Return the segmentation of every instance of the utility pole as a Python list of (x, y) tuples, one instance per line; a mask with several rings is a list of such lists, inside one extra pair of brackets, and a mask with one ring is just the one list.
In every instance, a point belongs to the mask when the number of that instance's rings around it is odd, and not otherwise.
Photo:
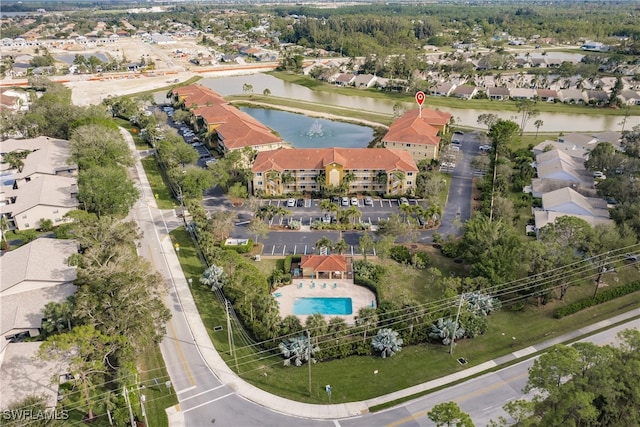
[(128, 394), (128, 391), (126, 386), (127, 385), (123, 386), (123, 394), (124, 398), (129, 410), (131, 426), (135, 426), (136, 425), (133, 412)]
[(228, 304), (229, 306), (229, 301), (225, 299), (226, 318), (227, 322), (227, 326), (228, 342), (230, 349), (230, 355), (233, 355), (233, 337), (231, 328), (231, 324), (230, 320), (229, 311)]
[(311, 345), (310, 332), (307, 328), (306, 334), (307, 332), (307, 338), (308, 342), (307, 347), (307, 354), (308, 360), (307, 358), (308, 368), (308, 386), (309, 394), (310, 398), (312, 396), (311, 375)]
[(451, 341), (450, 354), (453, 354), (453, 350), (455, 342), (455, 338), (458, 327), (458, 323), (460, 315), (462, 305), (464, 297), (464, 294), (460, 294), (460, 301), (458, 307), (456, 318), (454, 323), (454, 327), (453, 334)]
[(229, 306), (230, 302), (225, 299), (225, 303), (227, 323), (228, 339), (230, 349), (230, 353), (234, 358), (235, 363), (236, 367), (236, 373), (239, 373), (237, 358), (237, 355), (234, 349), (235, 344), (233, 335), (229, 312)]

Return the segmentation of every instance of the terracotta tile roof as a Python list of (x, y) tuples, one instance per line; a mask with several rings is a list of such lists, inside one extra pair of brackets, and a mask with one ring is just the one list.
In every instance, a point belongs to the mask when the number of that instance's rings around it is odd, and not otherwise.
[(438, 130), (437, 126), (445, 126), (451, 119), (451, 114), (443, 112), (423, 108), (421, 117), (418, 109), (408, 111), (391, 125), (387, 133), (381, 140), (385, 142), (403, 142), (416, 144), (433, 145), (438, 145), (441, 139), (437, 136)]
[(344, 148), (335, 147), (331, 148), (319, 148), (287, 149), (259, 152), (252, 168), (252, 172), (265, 172), (271, 170), (279, 171), (300, 169), (309, 170), (322, 170), (325, 166), (334, 162), (343, 166), (345, 170), (360, 169), (366, 169), (391, 171), (398, 170), (417, 173), (418, 169), (410, 153), (404, 150), (396, 150), (385, 148)]
[(276, 143), (281, 143), (282, 139), (277, 136), (267, 127), (249, 115), (230, 105), (219, 105), (226, 113), (221, 120), (220, 125), (216, 127), (216, 131), (227, 149), (236, 149), (248, 146), (255, 146)]
[(546, 98), (557, 97), (558, 95), (556, 90), (544, 89), (537, 89), (537, 95), (542, 98)]
[(206, 105), (210, 104), (227, 103), (222, 96), (210, 89), (202, 85), (191, 85), (174, 88), (171, 93), (180, 97), (185, 97), (187, 102), (186, 103), (188, 107), (194, 105)]
[(345, 256), (339, 255), (304, 255), (301, 260), (300, 264), (301, 268), (311, 268), (315, 271), (326, 272), (344, 272), (347, 270), (346, 265), (346, 260)]

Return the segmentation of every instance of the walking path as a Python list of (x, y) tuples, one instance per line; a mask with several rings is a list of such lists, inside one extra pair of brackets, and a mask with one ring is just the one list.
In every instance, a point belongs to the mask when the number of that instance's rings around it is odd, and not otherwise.
[[(183, 310), (196, 344), (205, 363), (222, 382), (232, 388), (235, 393), (257, 404), (281, 413), (299, 417), (322, 419), (340, 419), (360, 415), (369, 411), (370, 407), (390, 402), (452, 383), (456, 381), (476, 375), (507, 362), (525, 357), (556, 344), (576, 339), (625, 320), (640, 316), (640, 308), (631, 311), (526, 348), (456, 373), (388, 394), (364, 401), (329, 405), (320, 405), (297, 402), (271, 394), (258, 388), (243, 380), (229, 368), (214, 347), (197, 309), (177, 255), (170, 239), (163, 239), (160, 244), (165, 255)], [(185, 422), (182, 414), (176, 406), (167, 409), (170, 426), (184, 426)], [(142, 187), (149, 188), (148, 181), (138, 157), (136, 155), (136, 171)], [(147, 203), (151, 209), (158, 209), (154, 197), (147, 197)], [(128, 142), (133, 146), (133, 139), (123, 131)]]

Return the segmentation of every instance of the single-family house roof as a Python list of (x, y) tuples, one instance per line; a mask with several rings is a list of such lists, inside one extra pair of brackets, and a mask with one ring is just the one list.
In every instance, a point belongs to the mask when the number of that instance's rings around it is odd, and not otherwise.
[(374, 75), (370, 74), (360, 74), (355, 77), (354, 84), (357, 87), (371, 87), (375, 82), (377, 78)]
[(460, 85), (462, 86), (458, 86), (453, 90), (453, 94), (457, 97), (460, 97), (469, 99), (473, 97), (477, 92), (477, 88), (476, 86), (466, 85)]
[(456, 87), (456, 86), (453, 82), (447, 81), (445, 82), (441, 82), (431, 89), (430, 94), (434, 96), (449, 96), (451, 93)]
[(16, 178), (18, 179), (38, 174), (54, 175), (62, 171), (77, 170), (77, 166), (67, 162), (70, 155), (70, 146), (69, 141), (43, 136), (30, 139), (10, 139), (0, 142), (0, 153), (4, 154), (13, 151), (31, 151), (24, 161), (24, 165), (21, 172), (16, 173)]
[(585, 147), (594, 144), (598, 142), (596, 138), (590, 135), (579, 133), (569, 133), (558, 137), (558, 141), (564, 143), (577, 145)]
[(15, 203), (0, 205), (0, 213), (10, 213), (13, 217), (39, 205), (64, 208), (74, 208), (78, 206), (77, 193), (78, 193), (77, 178), (54, 175), (52, 176), (38, 176), (27, 182), (21, 183), (17, 190), (11, 192), (12, 196), (15, 196)]
[(490, 87), (488, 88), (487, 89), (487, 94), (491, 99), (491, 97), (495, 97), (508, 98), (510, 95), (510, 91), (508, 88), (504, 87)]
[(606, 92), (602, 90), (587, 90), (586, 93), (588, 100), (591, 101), (601, 102), (606, 101), (609, 99), (609, 94)]
[(547, 100), (552, 100), (558, 97), (558, 94), (556, 90), (548, 89), (537, 89), (536, 91), (536, 95), (541, 99), (546, 101)]
[(542, 209), (548, 211), (561, 212), (567, 214), (571, 214), (605, 218), (609, 219), (609, 214), (605, 200), (598, 198), (586, 198), (568, 186), (554, 191), (546, 193), (542, 195)]
[(562, 102), (586, 102), (587, 100), (585, 93), (581, 90), (575, 89), (562, 89), (558, 92), (559, 98)]
[(77, 244), (75, 240), (68, 240), (40, 238), (13, 250), (3, 253), (0, 257), (0, 264), (2, 272), (0, 276), (0, 293), (2, 297), (22, 290), (17, 286), (24, 282), (51, 283), (55, 284), (75, 281), (76, 275), (76, 268), (68, 264), (69, 257), (77, 252)]
[(353, 74), (346, 73), (342, 73), (338, 75), (338, 76), (335, 80), (336, 83), (346, 85), (350, 84), (354, 81), (356, 76)]
[(530, 99), (534, 98), (536, 94), (536, 90), (535, 89), (523, 88), (512, 88), (514, 89), (510, 89), (509, 96), (513, 99)]
[[(56, 407), (58, 400), (58, 382), (52, 383), (52, 376), (67, 374), (68, 366), (65, 361), (53, 360), (43, 360), (35, 357), (43, 342), (20, 342), (7, 345), (0, 360), (0, 407), (5, 409), (14, 403), (19, 402), (32, 395), (44, 395), (48, 410)], [(34, 412), (30, 415), (35, 417), (38, 413)]]
[(552, 151), (541, 153), (536, 158), (536, 165), (537, 173), (539, 178), (564, 180), (578, 183), (583, 180), (583, 174), (580, 172), (585, 170), (584, 166), (577, 163), (567, 154), (559, 150), (552, 150)]
[(536, 156), (548, 150), (548, 147), (562, 151), (571, 156), (575, 160), (579, 162), (583, 162), (586, 160), (586, 156), (589, 150), (584, 147), (573, 144), (550, 140), (545, 140), (533, 147), (533, 151)]

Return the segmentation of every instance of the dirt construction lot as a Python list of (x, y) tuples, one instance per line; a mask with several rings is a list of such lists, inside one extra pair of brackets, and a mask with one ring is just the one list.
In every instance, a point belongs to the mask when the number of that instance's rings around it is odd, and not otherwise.
[[(146, 63), (153, 61), (156, 65), (153, 71), (143, 73), (137, 72), (92, 74), (56, 76), (51, 79), (60, 82), (72, 89), (72, 102), (77, 105), (99, 104), (107, 96), (117, 96), (158, 89), (176, 83), (185, 81), (195, 76), (210, 77), (252, 73), (270, 70), (276, 66), (272, 63), (240, 64), (200, 67), (188, 61), (199, 54), (210, 55), (205, 47), (197, 45), (195, 39), (182, 39), (173, 43), (160, 45), (147, 43), (135, 38), (121, 38), (116, 42), (106, 45), (88, 46), (68, 45), (64, 48), (50, 48), (49, 52), (54, 56), (81, 54), (87, 56), (98, 53), (107, 58), (126, 59), (127, 62), (140, 62), (143, 57)], [(18, 79), (6, 78), (0, 82), (0, 86), (23, 86), (27, 84), (27, 78)], [(26, 47), (11, 54), (35, 54), (34, 47)], [(66, 65), (61, 60), (58, 65)]]

